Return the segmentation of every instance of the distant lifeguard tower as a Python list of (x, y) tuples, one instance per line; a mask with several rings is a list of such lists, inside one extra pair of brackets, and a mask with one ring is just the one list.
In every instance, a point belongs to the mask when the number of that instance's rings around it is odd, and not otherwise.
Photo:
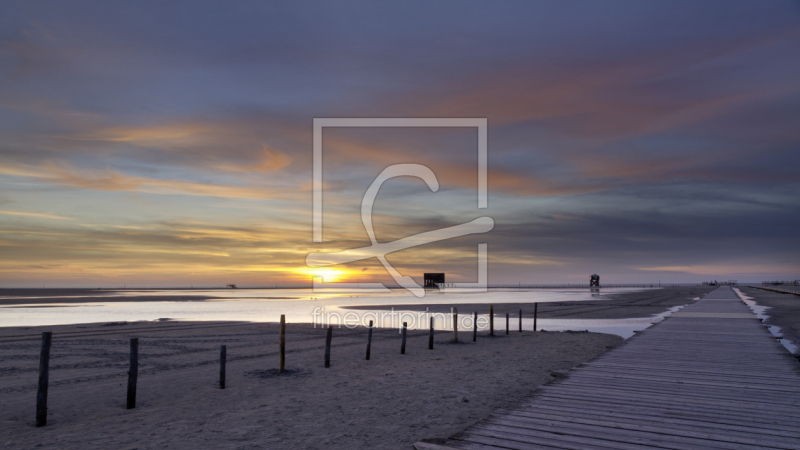
[(445, 273), (424, 273), (424, 288), (437, 288), (439, 284), (445, 284)]
[(590, 281), (589, 286), (592, 287), (600, 287), (599, 282), (600, 284), (600, 279), (599, 275), (595, 274), (594, 274), (590, 276)]

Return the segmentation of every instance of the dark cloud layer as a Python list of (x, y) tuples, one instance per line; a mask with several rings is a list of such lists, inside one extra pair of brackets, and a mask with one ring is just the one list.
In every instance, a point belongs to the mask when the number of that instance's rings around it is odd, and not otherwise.
[[(6, 2), (0, 8), (0, 246), (2, 285), (103, 283), (186, 284), (195, 280), (258, 282), (305, 280), (304, 254), (367, 245), (359, 214), (361, 196), (377, 173), (391, 163), (414, 162), (431, 166), (443, 187), (434, 195), (418, 180), (392, 180), (380, 193), (375, 225), (383, 241), (470, 220), (485, 213), (474, 209), (476, 180), (474, 132), (453, 130), (330, 130), (325, 133), (326, 245), (312, 245), (310, 225), (312, 120), (316, 117), (486, 117), (489, 124), (489, 213), (497, 223), (494, 232), (401, 252), (390, 259), (412, 275), (433, 264), (463, 280), (474, 278), (474, 247), (479, 242), (490, 242), (491, 282), (582, 280), (588, 271), (599, 271), (614, 281), (800, 278), (799, 204), (800, 192), (800, 7), (797, 2), (582, 1), (566, 2), (336, 2), (271, 3), (241, 2)], [(346, 269), (360, 277), (380, 277), (372, 261)]]

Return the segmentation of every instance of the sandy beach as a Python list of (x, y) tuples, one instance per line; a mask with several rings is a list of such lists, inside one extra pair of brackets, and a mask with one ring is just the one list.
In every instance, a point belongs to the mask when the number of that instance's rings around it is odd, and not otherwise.
[[(590, 333), (515, 332), (491, 338), (482, 333), (474, 344), (468, 332), (461, 332), (461, 344), (451, 344), (452, 331), (437, 332), (434, 350), (427, 350), (427, 332), (410, 331), (405, 355), (401, 355), (398, 330), (375, 330), (370, 362), (365, 360), (366, 329), (334, 329), (331, 368), (323, 368), (325, 330), (308, 325), (289, 324), (287, 332), (287, 375), (278, 375), (278, 325), (268, 323), (168, 322), (125, 323), (46, 327), (53, 332), (48, 424), (45, 428), (33, 427), (40, 334), (40, 327), (0, 329), (0, 394), (2, 398), (0, 444), (5, 448), (143, 449), (246, 448), (383, 448), (404, 449), (422, 438), (446, 437), (483, 418), (496, 409), (514, 404), (541, 384), (622, 342), (618, 336)], [(139, 337), (140, 366), (137, 409), (125, 410), (129, 337)], [(228, 345), (227, 389), (218, 389), (218, 359), (220, 343)]]

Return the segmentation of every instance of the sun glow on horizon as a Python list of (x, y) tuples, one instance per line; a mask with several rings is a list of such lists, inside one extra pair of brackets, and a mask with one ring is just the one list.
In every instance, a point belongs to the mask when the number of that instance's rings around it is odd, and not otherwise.
[(306, 275), (310, 277), (321, 277), (323, 282), (329, 283), (333, 282), (337, 282), (345, 280), (355, 272), (348, 270), (326, 267), (306, 267), (293, 270), (292, 272), (297, 274)]

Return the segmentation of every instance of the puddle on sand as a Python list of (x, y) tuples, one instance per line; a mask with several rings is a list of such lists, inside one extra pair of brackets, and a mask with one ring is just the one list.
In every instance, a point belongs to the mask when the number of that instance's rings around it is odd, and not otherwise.
[(683, 305), (670, 308), (668, 311), (652, 316), (641, 318), (611, 319), (538, 319), (538, 330), (545, 331), (581, 331), (586, 330), (592, 332), (614, 334), (622, 337), (626, 339), (656, 323), (660, 322), (673, 313), (685, 307), (687, 305)]
[[(742, 300), (753, 312), (757, 318), (764, 320), (768, 319), (770, 316), (766, 312), (770, 307), (757, 304), (753, 299), (742, 292), (737, 288), (732, 288)], [(798, 354), (800, 349), (793, 341), (784, 338), (780, 326), (768, 326), (768, 329), (772, 335), (779, 339), (780, 343), (792, 354)]]

